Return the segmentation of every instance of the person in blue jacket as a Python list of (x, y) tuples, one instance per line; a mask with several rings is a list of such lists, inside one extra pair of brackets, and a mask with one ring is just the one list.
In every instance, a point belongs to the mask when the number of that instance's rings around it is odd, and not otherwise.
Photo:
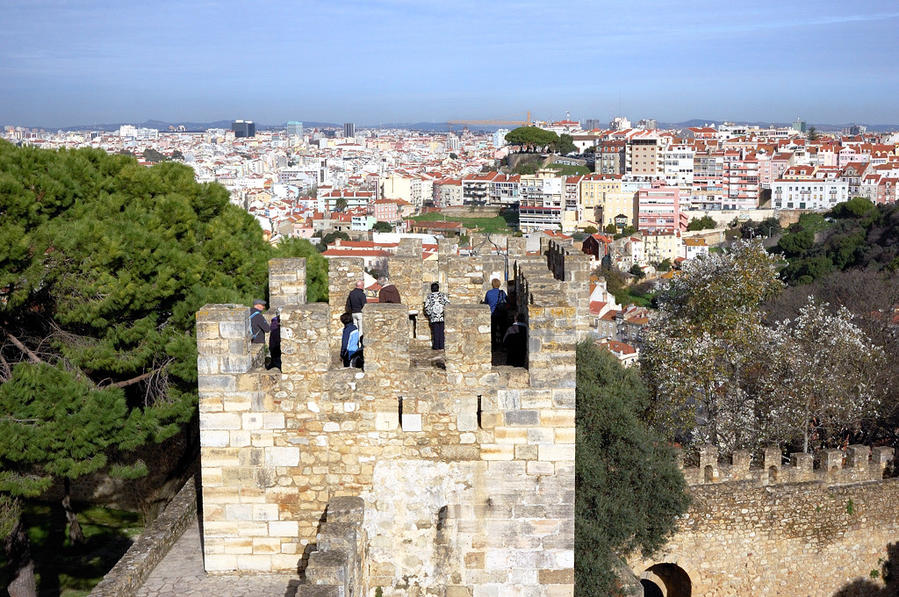
[(363, 353), (361, 344), (359, 331), (355, 324), (351, 313), (343, 313), (339, 319), (344, 325), (342, 336), (340, 354), (344, 367), (349, 367), (362, 368), (363, 364)]

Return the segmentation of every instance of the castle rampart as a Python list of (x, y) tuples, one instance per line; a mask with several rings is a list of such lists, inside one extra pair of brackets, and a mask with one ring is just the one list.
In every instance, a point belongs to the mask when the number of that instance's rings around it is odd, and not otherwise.
[(899, 539), (899, 478), (883, 479), (884, 471), (893, 456), (891, 448), (851, 446), (845, 451), (829, 449), (818, 454), (791, 454), (790, 464), (784, 464), (780, 447), (767, 447), (759, 457), (759, 466), (751, 466), (751, 454), (742, 450), (734, 453), (730, 463), (719, 463), (715, 447), (704, 447), (697, 453), (699, 466), (683, 468), (692, 498), (690, 509), (679, 521), (677, 532), (660, 552), (650, 559), (634, 555), (629, 562), (636, 574), (669, 597), (692, 595), (715, 596), (752, 595), (829, 597), (853, 580), (879, 569), (887, 557), (887, 546)]
[[(272, 262), (271, 271), (284, 279), (271, 283), (271, 303), (281, 305), (282, 370), (262, 370), (260, 347), (248, 343), (248, 308), (235, 305), (208, 305), (198, 313), (204, 545), (208, 572), (296, 570), (305, 551), (321, 552), (322, 518), (331, 499), (355, 495), (364, 501), (365, 590), (383, 587), (385, 596), (417, 594), (495, 596), (511, 594), (570, 595), (573, 587), (575, 309), (569, 305), (562, 283), (553, 279), (544, 262), (531, 285), (519, 271), (520, 305), (527, 311), (531, 337), (527, 369), (491, 365), (489, 307), (480, 303), (493, 275), (505, 278), (503, 256), (464, 259), (441, 251), (436, 272), (452, 303), (446, 307), (446, 351), (435, 356), (427, 341), (427, 327), (419, 317), (419, 338), (412, 338), (409, 311), (420, 307), (428, 281), (419, 249), (388, 259), (391, 280), (400, 291), (405, 304), (368, 304), (364, 311), (365, 371), (340, 367), (336, 358), (344, 299), (362, 272), (361, 259), (330, 259), (330, 304), (307, 304), (287, 262)], [(323, 557), (309, 556), (309, 567)]]

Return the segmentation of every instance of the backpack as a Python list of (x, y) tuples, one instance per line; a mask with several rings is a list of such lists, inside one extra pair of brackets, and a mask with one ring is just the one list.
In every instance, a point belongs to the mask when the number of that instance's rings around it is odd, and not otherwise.
[(348, 339), (346, 351), (348, 355), (352, 355), (359, 350), (359, 333), (358, 329), (353, 329), (355, 330), (351, 331)]

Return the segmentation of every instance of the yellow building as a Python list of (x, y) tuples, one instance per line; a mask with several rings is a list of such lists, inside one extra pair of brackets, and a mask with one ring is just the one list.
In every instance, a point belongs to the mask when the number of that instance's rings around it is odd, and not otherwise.
[(636, 197), (634, 192), (622, 192), (621, 178), (609, 175), (592, 175), (583, 178), (580, 184), (580, 194), (578, 208), (579, 220), (596, 222), (602, 229), (609, 224), (614, 224), (617, 216), (621, 215), (626, 216), (626, 225), (632, 225), (635, 220), (636, 212)]

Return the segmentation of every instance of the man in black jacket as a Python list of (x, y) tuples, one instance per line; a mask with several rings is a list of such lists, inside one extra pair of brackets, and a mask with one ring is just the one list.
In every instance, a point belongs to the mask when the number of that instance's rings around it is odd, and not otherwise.
[(367, 298), (363, 289), (364, 285), (363, 280), (357, 280), (355, 289), (349, 293), (346, 303), (346, 311), (352, 314), (353, 321), (359, 332), (360, 337), (364, 334), (362, 318), (362, 310), (367, 302)]
[(251, 343), (256, 344), (265, 344), (265, 334), (271, 331), (269, 324), (262, 313), (266, 306), (266, 302), (260, 298), (253, 301), (253, 309), (250, 315), (251, 331)]

